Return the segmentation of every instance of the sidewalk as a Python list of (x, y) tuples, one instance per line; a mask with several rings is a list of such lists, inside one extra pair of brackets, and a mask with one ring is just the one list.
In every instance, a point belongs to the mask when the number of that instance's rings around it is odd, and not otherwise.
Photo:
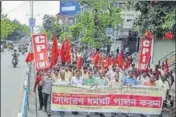
[[(38, 107), (37, 108), (37, 115), (36, 112), (36, 106), (35, 97), (35, 93), (33, 93), (33, 88), (35, 80), (34, 77), (34, 71), (33, 66), (31, 72), (30, 85), (31, 85), (30, 88), (30, 92), (31, 92), (29, 96), (29, 104), (28, 117), (48, 117), (46, 112), (44, 112), (44, 109), (40, 111), (38, 111)], [(79, 113), (79, 115), (74, 116), (76, 115), (74, 115), (70, 112), (66, 112), (64, 116), (65, 117), (86, 117), (86, 113)], [(51, 115), (51, 117), (61, 117), (58, 112), (52, 112)], [(96, 114), (92, 113), (91, 112), (90, 117), (101, 117), (98, 115), (94, 115)], [(169, 117), (167, 113), (164, 112), (163, 115), (163, 117)], [(141, 117), (138, 115), (132, 115), (129, 117)], [(38, 95), (36, 91), (37, 97), (37, 107), (38, 105), (39, 107), (38, 99)], [(109, 117), (112, 115), (110, 114), (105, 114), (105, 117)], [(119, 116), (117, 117), (126, 117), (126, 116), (119, 114)], [(151, 117), (159, 117), (157, 116), (148, 116)]]

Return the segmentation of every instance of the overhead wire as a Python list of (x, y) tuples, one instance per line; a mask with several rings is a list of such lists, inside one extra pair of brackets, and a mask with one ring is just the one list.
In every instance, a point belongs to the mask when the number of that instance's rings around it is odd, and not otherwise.
[(8, 14), (8, 15), (19, 8), (20, 8), (29, 2), (27, 1), (14, 8), (8, 11), (6, 14)]

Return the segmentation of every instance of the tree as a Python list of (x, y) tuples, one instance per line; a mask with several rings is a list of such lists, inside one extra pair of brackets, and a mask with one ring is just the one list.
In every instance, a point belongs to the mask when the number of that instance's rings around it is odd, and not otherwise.
[(164, 25), (163, 23), (162, 27), (167, 29), (171, 29), (174, 24), (176, 23), (175, 20), (175, 14), (176, 16), (175, 11), (172, 11), (166, 14)]
[(9, 34), (10, 34), (15, 30), (16, 26), (11, 20), (7, 18), (7, 15), (3, 15), (2, 13), (1, 18), (1, 38), (2, 40), (7, 38)]
[(23, 37), (27, 36), (31, 36), (30, 35), (29, 31), (30, 33), (30, 28), (27, 26), (23, 24), (24, 25), (20, 24), (21, 23), (17, 20), (15, 20), (11, 22), (13, 22), (13, 23), (16, 27), (14, 31), (10, 34), (8, 35), (7, 39), (10, 40), (19, 40)]
[(73, 26), (69, 27), (70, 30), (73, 38), (76, 39), (81, 38), (82, 43), (85, 43), (89, 45), (89, 46), (98, 47), (106, 46), (110, 44), (111, 42), (107, 36), (105, 34), (105, 29), (110, 25), (113, 27), (115, 27), (122, 22), (121, 13), (120, 15), (121, 9), (113, 6), (113, 2), (101, 1), (98, 2), (94, 1), (81, 1), (80, 5), (84, 5), (88, 6), (88, 11), (81, 13), (76, 17), (77, 21), (77, 23)]
[(175, 5), (176, 7), (176, 3), (173, 1), (153, 1), (155, 2), (147, 1), (136, 1), (138, 2), (134, 2), (134, 5), (133, 3), (135, 10), (142, 12), (141, 13), (139, 17), (138, 17), (134, 24), (134, 27), (138, 27), (139, 30), (138, 31), (143, 34), (146, 30), (148, 27), (151, 30), (154, 35), (155, 33), (156, 38), (162, 38), (165, 32), (169, 30), (173, 24), (174, 19), (173, 18), (174, 12), (173, 14), (174, 8)]
[(25, 36), (29, 36), (29, 27), (25, 25), (20, 24), (19, 21), (15, 20), (13, 20), (13, 21), (8, 18), (7, 15), (3, 14), (1, 14), (1, 37), (2, 41), (4, 39), (14, 40), (18, 40)]
[(57, 32), (55, 31), (59, 31), (60, 34), (61, 32), (61, 26), (60, 25), (56, 23), (56, 17), (51, 15), (44, 15), (43, 20), (42, 29), (41, 27), (41, 32), (46, 33), (48, 37), (48, 39), (52, 39), (53, 33)]

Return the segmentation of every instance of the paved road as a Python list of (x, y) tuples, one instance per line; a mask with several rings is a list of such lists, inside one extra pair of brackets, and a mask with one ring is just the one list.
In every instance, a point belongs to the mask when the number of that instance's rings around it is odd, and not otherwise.
[(19, 109), (20, 103), (21, 105), (22, 93), (22, 87), (24, 79), (25, 73), (26, 68), (24, 60), (25, 60), (25, 55), (20, 55), (19, 60), (20, 58), (20, 62), (17, 68), (13, 68), (12, 64), (11, 63), (12, 56), (12, 52), (4, 52), (2, 53), (1, 54), (1, 117), (16, 117)]

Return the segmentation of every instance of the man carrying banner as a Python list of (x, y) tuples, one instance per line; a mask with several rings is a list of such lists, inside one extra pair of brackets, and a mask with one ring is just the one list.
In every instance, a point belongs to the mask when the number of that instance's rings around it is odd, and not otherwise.
[[(81, 72), (78, 68), (75, 72), (75, 76), (72, 77), (71, 81), (71, 85), (74, 85), (79, 86), (83, 85), (83, 78), (81, 76)], [(77, 115), (78, 115), (78, 112), (72, 112), (72, 114)]]
[[(65, 76), (65, 71), (63, 70), (61, 71), (60, 72), (60, 78), (56, 80), (53, 84), (56, 85), (65, 85), (65, 86), (69, 85), (69, 81), (68, 80)], [(64, 111), (60, 111), (60, 116), (63, 117), (65, 113)]]
[(43, 95), (43, 99), (44, 103), (43, 102), (45, 111), (45, 113), (46, 111), (49, 117), (51, 114), (51, 97), (52, 89), (52, 85), (54, 81), (54, 78), (53, 80), (50, 70), (47, 74), (47, 77), (43, 79), (42, 78), (42, 83), (41, 83), (43, 87), (42, 91)]

